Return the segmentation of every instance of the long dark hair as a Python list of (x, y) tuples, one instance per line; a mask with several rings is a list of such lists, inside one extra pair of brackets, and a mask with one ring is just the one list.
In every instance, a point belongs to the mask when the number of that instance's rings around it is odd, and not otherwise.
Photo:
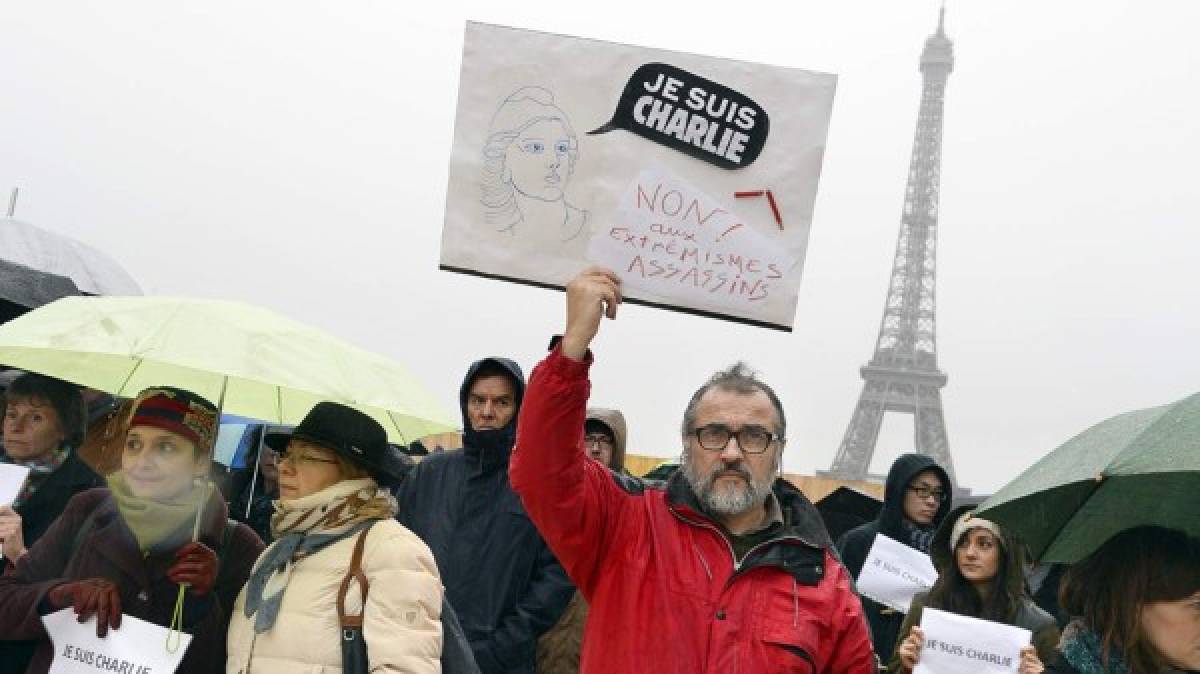
[[(1012, 620), (1021, 599), (1019, 586), (1015, 595), (1009, 577), (1010, 564), (1017, 564), (1018, 573), (1021, 569), (1021, 552), (1010, 536), (996, 536), (999, 548), (997, 570), (989, 585), (986, 598), (981, 596), (975, 586), (962, 575), (958, 565), (956, 548), (929, 593), (927, 606), (971, 617), (1006, 623)], [(957, 546), (962, 547), (969, 537), (964, 534)]]
[(1088, 557), (1066, 571), (1060, 593), (1060, 603), (1071, 615), (1080, 618), (1086, 627), (1097, 634), (1102, 644), (1102, 658), (1106, 668), (1114, 652), (1120, 652), (1134, 674), (1151, 674), (1164, 670), (1166, 663), (1144, 634), (1140, 619), (1143, 607), (1149, 603), (1183, 599), (1200, 590), (1200, 538), (1191, 537), (1181, 531), (1159, 527), (1143, 526), (1122, 532), (1112, 537)]

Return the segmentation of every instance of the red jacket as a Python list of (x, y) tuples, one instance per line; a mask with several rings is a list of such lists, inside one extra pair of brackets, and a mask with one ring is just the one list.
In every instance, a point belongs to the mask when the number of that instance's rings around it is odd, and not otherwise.
[(830, 541), (815, 509), (800, 492), (780, 480), (775, 487), (787, 524), (779, 536), (751, 550), (739, 566), (719, 525), (701, 512), (691, 489), (678, 473), (665, 484), (649, 483), (612, 473), (582, 452), (582, 437), (590, 385), (586, 375), (590, 365), (563, 357), (556, 348), (533, 372), (521, 409), (516, 448), (510, 466), (510, 480), (536, 525), (590, 605), (582, 655), (582, 674), (653, 672), (687, 674), (867, 674), (874, 671), (874, 660), (860, 601), (852, 591), (847, 572), (830, 552)]

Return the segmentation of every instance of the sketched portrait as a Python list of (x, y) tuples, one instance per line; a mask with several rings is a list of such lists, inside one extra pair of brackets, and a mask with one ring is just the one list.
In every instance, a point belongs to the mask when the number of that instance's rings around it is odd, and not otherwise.
[(542, 248), (546, 246), (575, 247), (585, 242), (588, 211), (576, 207), (567, 200), (566, 190), (578, 159), (578, 138), (567, 116), (555, 103), (553, 94), (545, 88), (532, 86), (519, 89), (501, 102), (492, 119), (483, 151), (482, 191), (481, 200), (487, 225), (495, 231), (510, 235), (516, 240)]

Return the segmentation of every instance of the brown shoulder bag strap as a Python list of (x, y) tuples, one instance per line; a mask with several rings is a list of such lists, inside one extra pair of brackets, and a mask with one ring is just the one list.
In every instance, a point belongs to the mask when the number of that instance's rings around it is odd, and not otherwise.
[[(339, 619), (339, 624), (343, 627), (350, 627), (361, 628), (363, 624), (363, 616), (369, 587), (369, 583), (361, 567), (361, 562), (366, 537), (374, 523), (373, 521), (358, 535), (347, 572), (341, 583), (337, 599), (337, 611)], [(346, 614), (345, 605), (345, 599), (353, 580), (358, 580), (363, 608), (358, 615), (352, 616)]]

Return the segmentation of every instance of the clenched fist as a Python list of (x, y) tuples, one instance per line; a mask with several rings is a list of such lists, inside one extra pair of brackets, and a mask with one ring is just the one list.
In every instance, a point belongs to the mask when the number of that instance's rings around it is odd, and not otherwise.
[(615, 320), (618, 305), (622, 302), (620, 279), (610, 270), (599, 267), (588, 267), (566, 285), (567, 304), (566, 311), (566, 325), (561, 344), (561, 351), (564, 356), (576, 360), (582, 360), (598, 331), (602, 315)]

